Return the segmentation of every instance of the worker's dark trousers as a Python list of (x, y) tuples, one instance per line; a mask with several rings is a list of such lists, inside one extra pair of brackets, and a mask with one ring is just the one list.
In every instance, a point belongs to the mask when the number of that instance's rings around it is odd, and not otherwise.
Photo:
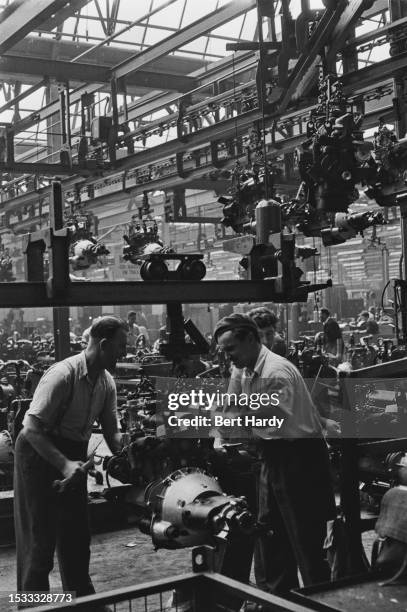
[[(57, 548), (59, 565), (64, 591), (73, 591), (79, 596), (95, 593), (89, 574), (90, 547), (90, 535), (88, 521), (86, 483), (81, 489), (74, 492), (57, 494), (52, 488), (52, 484), (55, 479), (61, 479), (61, 474), (47, 462), (41, 458), (26, 439), (23, 432), (17, 438), (15, 449), (14, 496), (14, 509), (17, 562), (17, 591), (49, 591), (49, 573), (52, 569), (55, 547)], [(87, 443), (79, 443), (61, 439), (53, 439), (54, 443), (65, 456), (72, 460), (86, 460)]]
[(335, 516), (335, 504), (331, 480), (328, 454), (325, 442), (320, 439), (303, 439), (265, 442), (262, 454), (263, 458), (259, 478), (259, 496), (258, 521), (264, 528), (264, 533), (256, 540), (254, 557), (256, 584), (264, 590), (276, 594), (283, 594), (298, 586), (298, 567), (305, 586), (329, 580), (330, 573), (323, 549), (327, 521)]

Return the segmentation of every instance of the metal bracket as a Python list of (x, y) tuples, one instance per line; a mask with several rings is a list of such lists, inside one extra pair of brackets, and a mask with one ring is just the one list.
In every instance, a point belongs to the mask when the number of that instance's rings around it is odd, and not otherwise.
[(23, 251), (25, 258), (26, 281), (44, 281), (44, 255), (46, 250), (48, 252), (49, 262), (49, 275), (46, 285), (46, 292), (48, 298), (60, 297), (68, 291), (70, 285), (69, 268), (69, 230), (65, 228), (58, 230), (47, 228), (25, 236), (23, 240)]

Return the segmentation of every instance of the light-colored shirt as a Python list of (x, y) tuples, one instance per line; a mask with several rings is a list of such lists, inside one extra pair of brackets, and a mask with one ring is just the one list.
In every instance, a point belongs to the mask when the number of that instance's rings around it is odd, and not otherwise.
[(319, 416), (304, 380), (295, 366), (286, 359), (272, 352), (263, 345), (261, 349), (256, 363), (252, 372), (248, 368), (238, 369), (233, 367), (229, 384), (228, 393), (245, 394), (249, 395), (265, 393), (269, 395), (278, 393), (279, 402), (277, 406), (263, 406), (257, 410), (245, 410), (245, 414), (249, 413), (260, 418), (268, 418), (274, 415), (279, 418), (284, 418), (284, 423), (280, 429), (272, 427), (252, 427), (252, 431), (255, 436), (265, 439), (284, 438), (292, 439), (306, 437), (323, 437)]
[(140, 333), (140, 329), (138, 325), (134, 324), (133, 325), (129, 326), (129, 330), (127, 334), (127, 345), (130, 347), (134, 348), (136, 344), (136, 341)]
[[(81, 353), (57, 363), (47, 370), (41, 379), (36, 389), (27, 414), (38, 418), (46, 431), (76, 441), (89, 441), (92, 431), (92, 426), (97, 418), (100, 422), (104, 433), (112, 434), (118, 432), (117, 401), (116, 387), (113, 378), (109, 372), (105, 370), (101, 372), (96, 380), (95, 384), (89, 379), (85, 351)], [(72, 393), (72, 398), (68, 406), (68, 402)]]

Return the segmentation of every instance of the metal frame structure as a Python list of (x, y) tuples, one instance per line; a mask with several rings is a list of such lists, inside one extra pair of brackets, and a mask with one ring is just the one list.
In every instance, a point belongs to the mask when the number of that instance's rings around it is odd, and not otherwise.
[[(104, 178), (119, 172), (128, 191), (138, 193), (147, 189), (160, 189), (169, 182), (171, 187), (202, 179), (215, 167), (232, 165), (244, 151), (248, 141), (247, 131), (261, 118), (254, 79), (246, 80), (257, 64), (253, 53), (239, 52), (234, 60), (226, 59), (217, 66), (196, 70), (187, 75), (174, 76), (171, 86), (180, 88), (184, 93), (178, 96), (167, 93), (147, 94), (117, 114), (117, 122), (125, 120), (138, 126), (129, 133), (139, 151), (116, 160), (112, 167), (103, 169)], [(365, 0), (359, 1), (338, 3), (335, 11), (326, 14), (318, 24), (305, 50), (297, 59), (283, 94), (276, 87), (275, 111), (267, 118), (266, 125), (271, 140), (268, 153), (270, 158), (281, 159), (291, 154), (303, 139), (304, 123), (312, 106), (312, 91), (316, 76), (316, 65), (324, 48), (328, 49), (327, 59), (332, 63), (339, 52), (343, 57), (345, 90), (352, 94), (356, 104), (361, 108), (368, 100), (392, 95), (393, 79), (399, 75), (406, 63), (406, 54), (402, 52), (385, 60), (354, 71), (355, 65), (363, 61), (357, 49), (382, 44), (384, 37), (401, 30), (406, 23), (403, 13), (385, 26), (384, 33), (379, 29), (357, 37), (353, 35), (355, 23), (364, 14)], [(116, 91), (130, 90), (132, 82), (154, 87), (162, 74), (156, 68), (157, 59), (192, 40), (240, 13), (235, 6), (226, 5), (213, 16), (204, 18), (137, 55), (110, 68), (106, 58), (94, 71), (93, 80), (115, 83)], [(44, 161), (22, 161), (19, 156), (12, 160), (0, 162), (0, 168), (5, 171), (45, 177), (41, 183), (43, 197), (49, 193), (46, 177), (71, 173), (79, 169)], [(37, 201), (37, 193), (26, 191), (27, 179), (13, 179), (7, 192), (7, 185), (3, 185), (3, 210), (9, 212)], [(18, 133), (50, 120), (60, 109), (60, 100), (7, 127), (16, 140)], [(375, 126), (380, 115), (391, 121), (401, 112), (388, 101), (382, 108), (367, 113), (365, 127)], [(68, 119), (77, 106), (84, 92), (91, 94), (104, 87), (102, 83), (94, 83), (69, 91)], [(76, 175), (64, 180), (63, 188), (68, 192), (79, 184), (84, 189), (96, 181), (85, 167), (79, 173), (88, 177), (85, 181)], [(79, 78), (83, 67), (83, 79), (92, 71), (92, 64), (76, 64), (74, 56), (66, 77)], [(50, 76), (63, 74), (65, 63), (55, 59), (47, 69)], [(23, 64), (26, 56), (13, 55), (2, 59), (5, 66)], [(44, 63), (42, 59), (28, 58), (27, 69), (40, 72)], [(376, 5), (378, 14), (384, 14), (384, 2), (376, 2), (366, 13), (370, 19)], [(148, 146), (161, 133), (171, 138), (159, 146)], [(275, 50), (270, 61), (278, 79), (278, 54)], [(179, 139), (179, 130), (172, 130), (181, 123), (188, 130), (184, 138)], [(167, 111), (167, 115), (152, 122), (150, 118), (154, 113)], [(190, 130), (190, 121), (193, 116), (204, 118)], [(130, 185), (126, 176), (136, 168), (135, 181)], [(236, 88), (235, 78), (245, 80), (244, 86)], [(186, 110), (180, 118), (179, 107), (186, 101)], [(92, 48), (88, 46), (76, 57), (87, 55)], [(20, 184), (25, 184), (24, 195), (18, 196)], [(254, 7), (255, 1), (244, 4), (246, 10)], [(188, 96), (188, 79), (194, 82)], [(241, 110), (248, 99), (250, 110)], [(286, 108), (289, 102), (295, 105), (295, 110)], [(47, 141), (41, 149), (50, 149)], [(168, 55), (164, 61), (177, 59)], [(109, 55), (117, 52), (108, 48)], [(62, 43), (53, 41), (53, 46)], [(217, 91), (225, 92), (214, 96)], [(200, 101), (191, 104), (192, 99)]]

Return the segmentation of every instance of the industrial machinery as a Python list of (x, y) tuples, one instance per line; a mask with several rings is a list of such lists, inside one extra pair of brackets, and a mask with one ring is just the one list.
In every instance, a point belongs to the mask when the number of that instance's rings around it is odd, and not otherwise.
[[(223, 490), (226, 483), (231, 487), (239, 475), (243, 483), (246, 475), (252, 472), (253, 460), (245, 451), (239, 451), (234, 448), (213, 450), (213, 441), (195, 439), (171, 439), (148, 435), (142, 435), (140, 430), (118, 456), (107, 458), (104, 464), (108, 478), (114, 478), (130, 485), (123, 489), (124, 500), (129, 506), (132, 517), (142, 531), (151, 535), (155, 548), (180, 548), (207, 543), (221, 543), (226, 546), (237, 534), (250, 535), (254, 533), (255, 521), (247, 500), (243, 497)], [(235, 479), (229, 477), (232, 471)], [(110, 493), (115, 494), (115, 486)]]
[[(123, 250), (123, 260), (140, 265), (140, 275), (143, 280), (202, 280), (206, 273), (206, 268), (202, 260), (203, 254), (177, 254), (171, 247), (165, 247), (158, 235), (158, 227), (156, 221), (147, 221), (137, 222), (134, 214), (128, 232), (123, 238), (127, 244)], [(170, 270), (167, 263), (171, 261), (180, 261), (175, 270)]]
[(144, 262), (140, 258), (144, 255), (149, 255), (152, 253), (158, 253), (164, 251), (164, 246), (159, 237), (158, 228), (156, 221), (140, 221), (135, 214), (133, 215), (126, 234), (124, 235), (124, 239), (127, 244), (123, 250), (123, 260), (140, 265)]
[(70, 253), (69, 260), (74, 271), (84, 270), (96, 264), (101, 256), (110, 254), (108, 250), (103, 243), (99, 242), (94, 236), (91, 230), (91, 221), (88, 215), (74, 214), (65, 221), (70, 233)]

